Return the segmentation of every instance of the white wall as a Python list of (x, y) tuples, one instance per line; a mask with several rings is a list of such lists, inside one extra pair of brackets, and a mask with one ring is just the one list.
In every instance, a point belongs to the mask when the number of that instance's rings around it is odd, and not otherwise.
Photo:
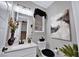
[[(8, 34), (7, 35), (8, 27), (8, 19), (9, 13), (3, 9), (1, 7), (0, 10), (0, 17), (1, 15), (0, 20), (0, 51), (4, 45), (5, 47), (6, 42), (5, 42), (7, 38)], [(34, 9), (37, 8), (38, 8), (45, 11), (45, 9), (37, 5), (33, 4), (34, 3), (27, 1), (29, 2), (22, 2), (24, 3), (20, 2), (15, 2), (13, 3), (18, 3), (22, 5), (25, 5), (26, 7), (30, 7), (33, 12), (34, 12)], [(41, 35), (44, 35), (44, 33), (39, 32), (41, 33), (35, 33), (34, 31), (33, 35), (33, 39), (31, 39), (35, 42), (38, 40)], [(30, 25), (33, 24), (34, 24), (33, 21), (33, 17), (29, 17), (28, 21), (29, 19), (29, 25), (28, 23), (29, 27), (28, 25), (28, 30), (29, 36), (31, 32), (31, 28)], [(2, 17), (2, 18), (1, 19), (1, 17)]]
[[(30, 1), (26, 2), (16, 2), (14, 3), (18, 3), (27, 7), (28, 9), (28, 7), (31, 8), (31, 9), (34, 13), (34, 9), (37, 8), (38, 8), (45, 11), (45, 9), (37, 5), (32, 2), (28, 2)], [(35, 42), (37, 42), (42, 35), (45, 37), (45, 32), (34, 32), (34, 29), (33, 31), (32, 40)], [(34, 24), (33, 20), (35, 19), (33, 17), (29, 17), (30, 22), (29, 22), (30, 24), (32, 20), (32, 24)], [(31, 32), (29, 29), (29, 34)]]
[[(69, 1), (65, 2), (67, 1), (61, 2), (63, 1), (59, 2), (54, 2), (49, 8), (48, 6), (47, 12), (48, 18), (46, 26), (47, 26), (46, 30), (48, 31), (46, 31), (47, 33), (46, 37), (49, 45), (48, 44), (49, 48), (53, 49), (57, 47), (61, 47), (65, 44), (67, 44), (76, 43), (76, 39), (75, 28), (73, 16), (72, 9), (71, 2), (67, 2)], [(51, 18), (57, 15), (58, 14), (59, 14), (65, 10), (68, 9), (70, 10), (70, 16), (71, 30), (71, 40), (73, 40), (69, 42), (69, 41), (58, 40), (56, 39), (51, 39), (53, 38), (49, 36), (51, 36), (50, 31), (50, 26)], [(53, 22), (53, 19), (52, 20)]]
[[(74, 15), (74, 20), (76, 32), (76, 34), (78, 46), (79, 48), (79, 2), (77, 0), (76, 2), (72, 2), (73, 13)], [(79, 49), (78, 50), (79, 52)]]
[(3, 9), (1, 7), (0, 10), (0, 49), (4, 48), (2, 47), (5, 46), (5, 41), (7, 37), (6, 38), (7, 32), (7, 28), (8, 24), (6, 23), (8, 23), (8, 19), (9, 13)]

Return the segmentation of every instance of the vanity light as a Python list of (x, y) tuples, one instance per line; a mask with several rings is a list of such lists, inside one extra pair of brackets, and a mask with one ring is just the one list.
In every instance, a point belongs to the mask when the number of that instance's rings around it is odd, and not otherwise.
[[(15, 12), (21, 13), (29, 16), (33, 16), (33, 13), (32, 10), (28, 9), (28, 8), (22, 8), (22, 6), (15, 5), (13, 6), (13, 9)], [(9, 10), (12, 10), (12, 4), (8, 2), (6, 3), (6, 2), (0, 2), (0, 6), (3, 9), (7, 10), (7, 8), (9, 6)], [(7, 6), (7, 5), (9, 5)]]
[[(18, 5), (14, 5), (13, 8), (15, 12), (21, 13), (29, 16), (33, 16), (33, 12), (29, 9), (27, 8), (23, 8), (23, 7)], [(12, 5), (12, 4), (8, 3), (8, 4), (11, 9)]]
[(29, 16), (33, 16), (32, 10), (31, 12), (30, 9), (24, 8), (23, 8), (20, 6), (14, 6), (14, 11), (18, 12), (19, 13), (25, 14)]

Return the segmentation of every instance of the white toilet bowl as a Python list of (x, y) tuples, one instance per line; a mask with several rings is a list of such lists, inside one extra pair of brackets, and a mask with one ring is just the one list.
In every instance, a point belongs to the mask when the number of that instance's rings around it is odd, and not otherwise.
[(53, 51), (49, 49), (43, 49), (41, 52), (43, 57), (54, 57), (55, 55)]
[(38, 46), (39, 52), (42, 58), (43, 57), (54, 57), (55, 55), (53, 51), (49, 49), (46, 49), (46, 41), (40, 42), (39, 40), (38, 42)]

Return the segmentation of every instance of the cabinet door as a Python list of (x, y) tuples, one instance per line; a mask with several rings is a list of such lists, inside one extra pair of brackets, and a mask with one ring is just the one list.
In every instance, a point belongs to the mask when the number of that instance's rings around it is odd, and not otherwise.
[(31, 48), (27, 48), (19, 50), (12, 51), (6, 52), (5, 53), (3, 56), (8, 57), (35, 57), (36, 55), (36, 47), (29, 47)]

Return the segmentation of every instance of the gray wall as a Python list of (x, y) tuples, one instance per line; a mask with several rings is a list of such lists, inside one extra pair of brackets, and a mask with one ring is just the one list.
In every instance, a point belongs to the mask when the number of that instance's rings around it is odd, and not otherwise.
[[(65, 44), (69, 44), (76, 43), (76, 39), (75, 28), (73, 16), (72, 9), (71, 2), (67, 2), (69, 1), (65, 2), (67, 1), (61, 2), (63, 1), (59, 2), (54, 2), (49, 8), (48, 6), (47, 12), (48, 18), (46, 26), (47, 28), (46, 27), (47, 32), (46, 30), (47, 34), (46, 32), (46, 38), (47, 40), (49, 45), (48, 45), (50, 49), (54, 49), (56, 47), (61, 47)], [(65, 41), (56, 39), (52, 39), (50, 32), (50, 26), (51, 18), (57, 15), (58, 14), (59, 14), (65, 10), (68, 9), (70, 10), (70, 17), (71, 31), (71, 40), (73, 41), (68, 42), (70, 41)], [(53, 22), (53, 19), (52, 20)]]

